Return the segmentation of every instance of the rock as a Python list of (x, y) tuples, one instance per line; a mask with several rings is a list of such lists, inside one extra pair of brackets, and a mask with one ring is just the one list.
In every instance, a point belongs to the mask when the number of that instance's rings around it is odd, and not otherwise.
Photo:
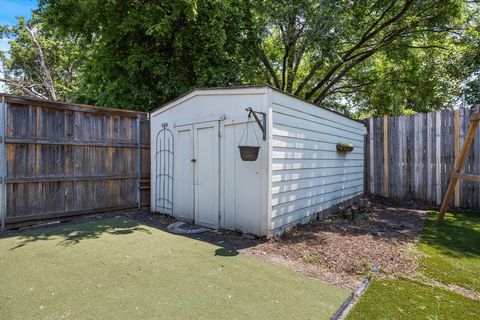
[(349, 208), (345, 210), (345, 214), (344, 212), (346, 218), (352, 218), (353, 214), (351, 209)]
[(255, 236), (251, 234), (245, 233), (243, 233), (242, 236), (242, 238), (250, 240), (254, 240), (255, 238)]
[(338, 209), (338, 217), (342, 218), (346, 218), (345, 211), (346, 211), (345, 207), (341, 207), (341, 205)]

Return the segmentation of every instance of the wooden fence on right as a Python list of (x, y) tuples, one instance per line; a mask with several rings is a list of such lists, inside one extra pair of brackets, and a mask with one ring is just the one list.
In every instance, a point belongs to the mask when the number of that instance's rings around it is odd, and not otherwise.
[[(456, 110), (440, 110), (425, 114), (418, 114), (414, 116), (407, 116), (372, 118), (366, 120), (368, 135), (366, 141), (366, 190), (371, 193), (402, 200), (412, 200), (432, 204), (440, 205), (447, 188), (450, 176), (470, 123), (469, 119), (473, 111), (461, 108)], [(480, 208), (480, 183), (462, 181), (456, 189), (454, 198), (451, 205), (455, 207), (466, 208)], [(470, 174), (480, 174), (480, 131), (478, 129), (471, 149), (464, 166), (463, 173)]]

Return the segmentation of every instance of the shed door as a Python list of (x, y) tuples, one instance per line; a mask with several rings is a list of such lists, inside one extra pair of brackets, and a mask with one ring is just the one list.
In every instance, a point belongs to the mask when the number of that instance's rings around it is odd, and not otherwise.
[(175, 160), (175, 174), (174, 181), (175, 187), (174, 210), (176, 218), (189, 222), (194, 222), (194, 197), (193, 174), (193, 166), (192, 159), (194, 159), (193, 152), (193, 126), (191, 125), (183, 126), (177, 128), (176, 150), (178, 155)]
[(178, 136), (178, 155), (177, 172), (178, 174), (176, 192), (177, 216), (182, 219), (194, 222), (196, 224), (213, 228), (219, 228), (219, 182), (220, 178), (219, 149), (219, 121), (215, 121), (177, 127)]
[(194, 148), (195, 160), (194, 165), (195, 205), (195, 222), (200, 225), (214, 228), (218, 228), (219, 218), (219, 174), (220, 170), (219, 161), (219, 142), (218, 121), (198, 124), (194, 124)]

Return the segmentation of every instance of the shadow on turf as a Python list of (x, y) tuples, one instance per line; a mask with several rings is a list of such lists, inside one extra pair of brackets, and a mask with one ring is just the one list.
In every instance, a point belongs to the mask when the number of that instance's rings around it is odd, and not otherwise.
[[(253, 238), (247, 237), (243, 237), (241, 233), (232, 231), (228, 231), (224, 230), (220, 231), (211, 230), (213, 231), (196, 234), (187, 235), (175, 234), (176, 236), (188, 238), (199, 241), (205, 242), (213, 245), (219, 247), (214, 253), (215, 256), (228, 257), (236, 257), (240, 252), (240, 250), (255, 246), (264, 241), (264, 239)], [(145, 211), (145, 212), (136, 215), (135, 218), (143, 224), (170, 233), (172, 233), (166, 229), (168, 225), (176, 220), (170, 216), (162, 214), (154, 213)]]
[(23, 247), (33, 242), (40, 241), (56, 241), (60, 240), (57, 245), (68, 247), (79, 243), (86, 240), (99, 238), (102, 234), (107, 233), (113, 235), (123, 235), (135, 232), (144, 232), (150, 234), (149, 230), (144, 228), (137, 221), (120, 217), (109, 220), (94, 220), (86, 223), (76, 224), (68, 224), (63, 226), (47, 227), (40, 228), (24, 232), (15, 232), (8, 235), (5, 237), (17, 237), (19, 240), (18, 244), (9, 250), (14, 250)]
[[(78, 244), (85, 240), (96, 239), (106, 233), (112, 235), (123, 235), (130, 234), (134, 232), (144, 232), (150, 234), (151, 232), (142, 226), (148, 226), (166, 232), (170, 233), (166, 227), (173, 220), (169, 219), (160, 222), (156, 219), (149, 219), (149, 217), (158, 217), (157, 214), (122, 216), (93, 218), (85, 222), (81, 220), (69, 222), (64, 224), (38, 227), (27, 231), (14, 231), (8, 232), (0, 238), (16, 237), (18, 240), (16, 245), (9, 250), (15, 250), (37, 241), (56, 241), (58, 245), (66, 247)], [(214, 253), (215, 256), (232, 257), (239, 255), (239, 250), (256, 245), (262, 241), (257, 239), (245, 239), (239, 233), (233, 232), (227, 232), (221, 233), (212, 231), (200, 234), (190, 235), (177, 235), (195, 240), (209, 243), (219, 247)]]

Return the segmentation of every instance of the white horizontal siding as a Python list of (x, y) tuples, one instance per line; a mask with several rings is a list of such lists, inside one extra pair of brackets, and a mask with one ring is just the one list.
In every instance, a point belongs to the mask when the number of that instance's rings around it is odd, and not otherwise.
[(343, 175), (349, 176), (356, 173), (364, 174), (363, 165), (358, 166), (340, 167), (334, 168), (330, 168), (326, 170), (322, 168), (318, 169), (309, 169), (287, 170), (281, 170), (273, 171), (272, 178), (272, 183), (288, 181), (307, 179), (312, 179), (320, 177), (333, 177), (338, 178)]
[[(282, 113), (274, 111), (274, 119), (276, 124), (288, 126), (293, 128), (304, 129), (302, 130), (312, 131), (316, 133), (323, 133), (332, 136), (340, 138), (345, 138), (352, 139), (357, 141), (357, 135), (363, 135), (363, 131), (354, 130), (348, 127), (345, 127), (340, 124), (337, 124), (328, 126), (323, 123), (326, 121), (318, 122), (314, 121), (310, 121), (305, 119), (292, 116)], [(363, 142), (363, 139), (359, 140)]]
[[(363, 147), (363, 139), (359, 139), (357, 135), (352, 135), (350, 136), (346, 134), (339, 136), (331, 134), (327, 130), (321, 131), (313, 130), (309, 130), (301, 127), (276, 123), (274, 123), (273, 136), (291, 137), (300, 141), (305, 140), (310, 141), (314, 141), (328, 143), (333, 146), (340, 142), (347, 142), (347, 139), (356, 148)], [(273, 116), (275, 117), (275, 113)]]
[(279, 195), (279, 204), (272, 206), (272, 218), (287, 214), (321, 204), (326, 204), (326, 208), (330, 207), (327, 202), (343, 197), (345, 197), (351, 194), (363, 191), (363, 185), (359, 185), (357, 181), (350, 183), (348, 183), (340, 188), (339, 186), (329, 186), (308, 192), (301, 192)]
[(286, 170), (309, 169), (331, 169), (338, 168), (355, 167), (359, 167), (364, 168), (363, 160), (355, 159), (346, 160), (328, 159), (319, 160), (303, 159), (274, 159), (273, 157), (272, 170)]
[[(273, 147), (272, 154), (273, 158), (278, 159), (284, 159), (317, 160), (337, 160), (342, 158), (346, 159), (347, 155), (345, 154), (339, 155), (336, 150), (326, 150), (328, 151), (320, 150), (313, 150), (293, 148), (277, 147)], [(363, 160), (363, 154), (358, 152), (352, 153), (347, 154), (350, 160)]]
[[(364, 193), (364, 137), (365, 129), (363, 124), (329, 111), (280, 93), (274, 93), (272, 102), (273, 116), (272, 139), (272, 198), (271, 231), (280, 228), (301, 220)], [(351, 143), (354, 147), (354, 151), (345, 153), (336, 151), (336, 143)]]
[(288, 184), (285, 183), (285, 181), (273, 182), (272, 185), (272, 194), (275, 195), (282, 193), (305, 189), (318, 188), (331, 185), (340, 185), (344, 186), (346, 182), (357, 181), (363, 179), (363, 172), (345, 175), (335, 175), (323, 177), (319, 177), (306, 179), (302, 179), (290, 180)]
[(274, 94), (273, 105), (274, 111), (278, 112), (283, 112), (289, 115), (326, 125), (326, 126), (337, 127), (339, 125), (350, 131), (355, 131), (361, 133), (365, 130), (363, 123), (343, 116), (335, 112), (322, 108), (292, 97), (277, 93)]
[(288, 213), (284, 214), (278, 214), (275, 212), (275, 217), (272, 217), (271, 229), (274, 230), (285, 226), (297, 221), (300, 221), (305, 218), (309, 217), (317, 213), (339, 204), (347, 200), (357, 196), (360, 196), (364, 193), (363, 188), (359, 188), (356, 190), (348, 190), (348, 194), (338, 194), (326, 195), (325, 198), (317, 203), (312, 203), (316, 201), (311, 201), (311, 203), (305, 203), (297, 208), (291, 205)]
[[(336, 152), (336, 150), (332, 147), (336, 146), (337, 142), (311, 140), (295, 137), (282, 136), (280, 132), (277, 130), (274, 136), (275, 138), (272, 142), (272, 147), (282, 147), (294, 149), (310, 150), (314, 150), (330, 152)], [(364, 148), (364, 144), (356, 141), (352, 143), (354, 146), (354, 150), (350, 154), (360, 153), (363, 154)], [(289, 131), (282, 131), (288, 134)]]

